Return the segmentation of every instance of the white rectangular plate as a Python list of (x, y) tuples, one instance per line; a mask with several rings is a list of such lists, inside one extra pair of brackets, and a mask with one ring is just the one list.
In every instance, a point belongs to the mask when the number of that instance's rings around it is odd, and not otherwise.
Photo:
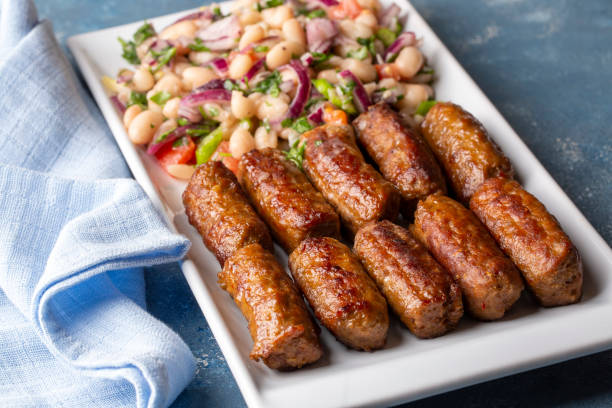
[[(423, 50), (438, 77), (435, 88), (437, 100), (450, 100), (463, 106), (481, 121), (512, 162), (523, 185), (540, 199), (558, 219), (581, 253), (585, 267), (584, 297), (580, 304), (550, 309), (539, 308), (525, 295), (506, 317), (500, 321), (484, 323), (465, 317), (456, 331), (437, 339), (418, 340), (394, 319), (385, 349), (371, 353), (352, 351), (339, 344), (325, 329), (322, 333), (326, 356), (316, 365), (288, 373), (274, 371), (248, 358), (252, 343), (243, 317), (229, 296), (216, 285), (216, 276), (220, 268), (214, 257), (204, 246), (198, 233), (188, 224), (180, 197), (186, 184), (168, 177), (150, 157), (132, 145), (100, 81), (103, 75), (114, 76), (126, 63), (121, 59), (117, 36), (129, 37), (142, 22), (110, 28), (68, 38), (68, 44), (135, 177), (171, 225), (193, 242), (189, 257), (182, 266), (186, 278), (215, 336), (247, 403), (253, 407), (324, 407), (380, 405), (412, 400), (599, 351), (612, 347), (612, 251), (564, 193), (413, 7), (408, 2), (399, 2), (404, 12), (409, 14), (407, 28), (424, 39)], [(151, 19), (159, 30), (187, 12)], [(286, 256), (277, 248), (277, 256), (286, 265)]]

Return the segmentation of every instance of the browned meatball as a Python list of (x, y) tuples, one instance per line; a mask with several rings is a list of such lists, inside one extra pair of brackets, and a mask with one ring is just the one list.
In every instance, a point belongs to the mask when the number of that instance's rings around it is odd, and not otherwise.
[(417, 241), (408, 230), (385, 220), (375, 223), (371, 223), (360, 229), (355, 238), (354, 249), (368, 272), (376, 282), (394, 311), (405, 325), (418, 337), (427, 338), (439, 336), (454, 328), (463, 314), (463, 308), (460, 288), (447, 271), (435, 261), (424, 246)]
[(259, 217), (249, 203), (233, 173), (220, 162), (216, 161), (210, 161), (197, 168), (182, 196), (185, 209), (190, 223), (199, 231), (207, 248), (213, 252), (221, 265), (237, 250), (242, 247), (257, 242), (267, 249), (272, 249), (272, 241), (267, 227)]
[(323, 125), (301, 135), (305, 144), (303, 167), (304, 171), (312, 183), (335, 208), (352, 234), (356, 233), (359, 228), (369, 222), (384, 219), (394, 220), (398, 215), (400, 200), (400, 196), (396, 189), (377, 172), (371, 165), (367, 164), (355, 143), (353, 132), (350, 126)]
[(294, 279), (310, 304), (316, 316), (341, 342), (355, 349), (372, 350), (383, 347), (386, 339), (389, 323), (387, 303), (356, 257), (347, 246), (332, 238), (326, 237), (305, 239), (290, 256), (289, 263)]
[(410, 208), (414, 210), (419, 199), (436, 192), (446, 193), (446, 186), (442, 172), (431, 151), (420, 135), (415, 133), (403, 124), (398, 114), (391, 109), (388, 104), (380, 103), (369, 107), (368, 111), (363, 113), (352, 122), (355, 127), (358, 140), (378, 166), (383, 176), (397, 187)]
[(303, 239), (312, 236), (330, 236), (337, 237), (340, 233), (340, 223), (339, 218), (335, 211), (315, 189), (301, 171), (278, 150), (269, 148), (261, 150), (253, 150), (241, 156), (238, 173), (240, 182), (260, 215), (270, 227), (274, 236), (289, 254)]
[(496, 145), (489, 137), (483, 125), (473, 116), (456, 104), (439, 102), (430, 109), (421, 125), (422, 132), (426, 140), (449, 177), (453, 188), (460, 200), (467, 205), (472, 194), (486, 179), (500, 175), (507, 177), (513, 177), (514, 172), (510, 162)]
[(316, 327), (306, 308), (305, 304), (293, 282), (277, 262), (273, 255), (256, 243), (242, 248), (229, 258), (219, 276), (219, 283), (233, 298), (248, 322), (249, 330), (254, 343), (250, 358), (254, 360), (262, 360), (269, 367), (275, 369), (284, 369), (297, 368), (316, 361), (322, 356), (322, 350), (319, 343)]
[(496, 245), (494, 240), (473, 213), (454, 200), (442, 195), (431, 195), (425, 200), (419, 202), (412, 231), (416, 238), (426, 245), (438, 262), (446, 268), (460, 285), (468, 309), (474, 316), (484, 320), (492, 320), (500, 318), (519, 298), (524, 286), (518, 270)]
[(471, 198), (470, 207), (473, 211), (487, 227), (502, 249), (514, 262), (522, 272), (527, 284), (543, 306), (558, 306), (577, 302), (581, 298), (583, 277), (582, 264), (578, 252), (553, 216), (548, 212), (543, 204), (525, 190), (515, 181), (502, 178), (493, 178), (484, 182)]

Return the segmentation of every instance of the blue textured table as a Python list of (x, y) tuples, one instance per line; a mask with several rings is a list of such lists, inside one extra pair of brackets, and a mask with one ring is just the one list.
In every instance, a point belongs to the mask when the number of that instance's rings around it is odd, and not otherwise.
[[(611, 204), (612, 184), (612, 2), (608, 0), (571, 1), (531, 0), (412, 0), (415, 6), (548, 170), (609, 244), (612, 240)], [(410, 407), (452, 406), (457, 407), (612, 407), (612, 351), (610, 351), (433, 397), (406, 405)], [(146, 276), (149, 311), (182, 335), (199, 362), (196, 377), (175, 403), (173, 407), (210, 406), (244, 407), (244, 402), (214, 338), (177, 265), (149, 269)], [(68, 36), (199, 6), (201, 2), (190, 0), (157, 1), (79, 0), (37, 0), (40, 15), (53, 21), (58, 38), (63, 44)], [(612, 312), (609, 320), (598, 324), (612, 324)]]

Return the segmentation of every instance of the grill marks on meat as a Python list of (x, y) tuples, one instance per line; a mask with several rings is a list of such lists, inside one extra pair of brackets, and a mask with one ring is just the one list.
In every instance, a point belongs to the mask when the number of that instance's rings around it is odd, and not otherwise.
[(264, 248), (272, 250), (273, 246), (268, 229), (251, 206), (232, 172), (225, 167), (220, 161), (210, 161), (197, 168), (182, 196), (187, 216), (190, 222), (198, 231), (202, 237), (205, 245), (214, 254), (221, 265), (237, 250), (244, 246), (258, 242)]
[(314, 311), (316, 316), (336, 337), (340, 341), (350, 347), (361, 350), (373, 350), (383, 347), (386, 339), (389, 323), (387, 303), (356, 257), (347, 246), (332, 238), (326, 237), (318, 237), (305, 239), (290, 256), (289, 263), (293, 277)]
[(376, 282), (394, 311), (411, 332), (421, 338), (437, 337), (453, 329), (463, 315), (463, 307), (460, 288), (449, 273), (430, 255), (426, 248), (415, 239), (408, 230), (385, 220), (375, 223), (370, 223), (359, 231), (355, 238), (354, 250), (370, 275)]
[(431, 195), (425, 200), (419, 202), (415, 216), (415, 222), (411, 230), (416, 238), (427, 246), (438, 262), (450, 272), (461, 287), (468, 310), (476, 317), (485, 320), (494, 320), (502, 317), (505, 313), (519, 298), (524, 286), (518, 270), (496, 245), (494, 240), (473, 213), (454, 200), (441, 195)]
[(278, 150), (269, 148), (261, 150), (253, 150), (243, 155), (240, 162), (238, 174), (241, 183), (258, 212), (270, 227), (275, 237), (289, 254), (304, 238), (314, 236), (326, 236), (339, 237), (340, 231), (340, 222), (338, 216), (332, 207), (328, 204), (320, 193), (315, 190), (303, 173)]
[(356, 144), (351, 127), (347, 126), (324, 125), (303, 134), (302, 139), (305, 144), (303, 164), (304, 171), (313, 184), (334, 207), (351, 233), (356, 233), (359, 228), (371, 221), (386, 219), (395, 220), (398, 214), (400, 202), (400, 196), (396, 189), (387, 181), (370, 165), (366, 163)]
[(555, 218), (548, 212), (543, 204), (525, 190), (515, 181), (502, 178), (493, 178), (484, 182), (474, 194), (470, 202), (470, 208), (487, 227), (502, 249), (514, 262), (521, 271), (529, 287), (543, 306), (558, 306), (577, 302), (581, 298), (583, 277), (582, 264), (578, 252)]
[(254, 345), (249, 357), (256, 361), (261, 359), (270, 368), (282, 370), (296, 368), (317, 361), (323, 354), (318, 338), (317, 329), (306, 308), (305, 304), (293, 282), (276, 260), (273, 255), (256, 243), (242, 248), (229, 258), (218, 277), (220, 286), (230, 294), (246, 319)]
[(431, 151), (420, 135), (415, 133), (403, 124), (398, 114), (391, 109), (388, 104), (380, 103), (369, 107), (367, 112), (362, 113), (353, 123), (355, 127), (358, 140), (378, 166), (383, 176), (397, 187), (410, 208), (414, 209), (419, 199), (434, 193), (446, 194), (446, 186), (442, 172)]
[(513, 169), (509, 161), (489, 137), (483, 125), (473, 116), (456, 104), (439, 102), (430, 109), (421, 125), (422, 133), (433, 152), (446, 171), (454, 190), (462, 202), (467, 205), (472, 194), (486, 179), (502, 175), (506, 177), (512, 177), (514, 173)]

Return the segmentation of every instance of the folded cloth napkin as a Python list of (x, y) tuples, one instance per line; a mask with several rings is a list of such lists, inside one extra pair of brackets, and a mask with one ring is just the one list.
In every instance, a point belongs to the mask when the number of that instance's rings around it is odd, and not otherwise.
[(49, 22), (39, 22), (31, 0), (0, 0), (0, 235), (0, 406), (5, 407), (157, 407), (168, 406), (192, 378), (195, 368), (193, 356), (183, 341), (167, 327), (145, 311), (143, 266), (178, 261), (188, 249), (188, 241), (169, 231), (138, 184), (129, 178), (129, 172), (97, 109), (79, 83), (55, 40)]

